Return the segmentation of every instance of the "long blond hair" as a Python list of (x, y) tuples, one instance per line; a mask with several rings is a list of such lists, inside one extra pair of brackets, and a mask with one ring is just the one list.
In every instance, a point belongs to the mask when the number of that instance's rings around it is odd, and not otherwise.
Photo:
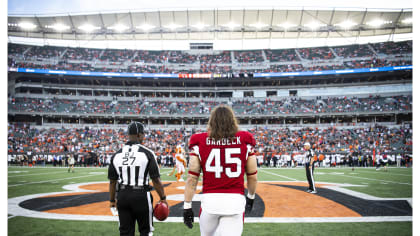
[(223, 138), (231, 138), (235, 136), (239, 129), (237, 122), (237, 120), (231, 107), (224, 105), (220, 105), (212, 110), (208, 123), (208, 128), (207, 126), (208, 132), (210, 137), (216, 140), (219, 140)]

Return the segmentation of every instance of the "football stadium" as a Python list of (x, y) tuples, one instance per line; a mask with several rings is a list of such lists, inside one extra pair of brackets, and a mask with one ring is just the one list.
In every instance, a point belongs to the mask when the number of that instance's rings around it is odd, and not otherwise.
[[(105, 9), (99, 1), (96, 10), (89, 8), (63, 9), (45, 13), (10, 11), (13, 1), (9, 0), (7, 54), (7, 191), (8, 235), (119, 235), (120, 218), (110, 210), (110, 190), (109, 169), (114, 168), (113, 162), (133, 134), (128, 128), (136, 123), (136, 135), (142, 134), (142, 145), (154, 154), (169, 209), (169, 216), (164, 221), (153, 219), (153, 235), (200, 235), (201, 202), (206, 196), (202, 172), (199, 176), (191, 208), (194, 214), (193, 229), (186, 227), (184, 197), (189, 179), (190, 160), (203, 158), (195, 154), (189, 139), (196, 133), (210, 132), (209, 116), (221, 105), (232, 109), (240, 130), (249, 132), (255, 140), (251, 155), (256, 157), (258, 185), (254, 196), (247, 189), (248, 172), (244, 175), (246, 202), (252, 196), (251, 212), (243, 213), (243, 235), (413, 235), (413, 11), (411, 3), (385, 1), (379, 6), (372, 3), (366, 5), (326, 1), (311, 4), (307, 1), (297, 1), (286, 6), (274, 1), (260, 1), (258, 6), (247, 1), (230, 3), (189, 1), (154, 3)], [(241, 160), (229, 153), (224, 163), (227, 177), (239, 172)], [(220, 175), (220, 157), (212, 156), (200, 167)], [(128, 183), (138, 185), (139, 168), (128, 170)], [(154, 206), (162, 196), (155, 186), (150, 192)], [(185, 172), (178, 169), (179, 160), (185, 166)], [(118, 179), (124, 178), (120, 166)], [(307, 188), (314, 183), (312, 192)]]

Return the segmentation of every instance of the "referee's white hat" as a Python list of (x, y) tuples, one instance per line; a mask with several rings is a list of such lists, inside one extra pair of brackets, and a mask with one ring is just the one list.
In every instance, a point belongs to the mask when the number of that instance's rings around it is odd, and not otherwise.
[(310, 147), (311, 146), (309, 142), (305, 142), (304, 145), (305, 146), (309, 146)]

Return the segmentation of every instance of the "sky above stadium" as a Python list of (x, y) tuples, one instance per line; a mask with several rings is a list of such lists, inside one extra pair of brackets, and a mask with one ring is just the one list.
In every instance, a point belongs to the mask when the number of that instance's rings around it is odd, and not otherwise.
[(19, 0), (8, 0), (8, 15), (39, 15), (58, 14), (81, 13), (112, 12), (129, 11), (155, 10), (159, 9), (163, 11), (173, 9), (200, 9), (217, 8), (221, 9), (228, 8), (274, 8), (308, 7), (317, 8), (330, 8), (334, 7), (343, 8), (373, 8), (377, 9), (390, 8), (413, 8), (412, 0), (372, 0), (368, 1), (364, 0), (339, 1), (335, 0), (296, 0), (292, 1), (266, 0), (214, 0), (210, 1), (200, 0), (111, 0)]

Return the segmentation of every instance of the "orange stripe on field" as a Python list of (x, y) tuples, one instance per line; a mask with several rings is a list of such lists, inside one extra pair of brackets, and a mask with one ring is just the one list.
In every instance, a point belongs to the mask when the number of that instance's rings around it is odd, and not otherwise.
[(90, 215), (107, 215), (112, 216), (112, 214), (110, 210), (110, 205), (109, 201), (104, 201), (102, 202), (94, 203), (86, 205), (78, 206), (74, 207), (70, 207), (58, 209), (43, 211), (45, 212), (52, 213), (65, 214), (69, 214)]
[[(257, 189), (257, 193), (261, 197), (265, 204), (265, 208), (264, 217), (361, 217), (361, 215), (354, 211), (340, 204), (315, 194), (307, 193), (303, 191), (285, 187), (275, 186), (264, 183), (259, 183)], [(302, 185), (299, 183), (293, 183), (293, 185)], [(316, 187), (320, 187), (317, 184)]]
[[(264, 217), (361, 217), (361, 215), (354, 211), (338, 203), (315, 194), (306, 193), (306, 192), (286, 187), (274, 186), (275, 182), (271, 183), (258, 183), (257, 193), (262, 199), (265, 205)], [(110, 211), (108, 201), (105, 201), (86, 205), (44, 211), (49, 213), (70, 214), (93, 215), (112, 215)], [(162, 182), (169, 185), (165, 188), (165, 194), (168, 195), (184, 194), (184, 189), (179, 187), (184, 187), (186, 182)], [(100, 184), (92, 184), (80, 186), (81, 189), (91, 190), (95, 190), (99, 192), (108, 192), (108, 183), (102, 183)], [(72, 196), (73, 195), (88, 194), (92, 192), (77, 192), (75, 193), (65, 193), (61, 194), (44, 196), (45, 197)], [(282, 182), (281, 185), (307, 186), (307, 183), (301, 182)], [(155, 205), (159, 199), (158, 195), (155, 191), (151, 191), (154, 201)], [(170, 207), (183, 202), (179, 201), (168, 200)], [(317, 184), (316, 187), (319, 188), (331, 184)], [(198, 193), (202, 190), (197, 190), (196, 193)]]

